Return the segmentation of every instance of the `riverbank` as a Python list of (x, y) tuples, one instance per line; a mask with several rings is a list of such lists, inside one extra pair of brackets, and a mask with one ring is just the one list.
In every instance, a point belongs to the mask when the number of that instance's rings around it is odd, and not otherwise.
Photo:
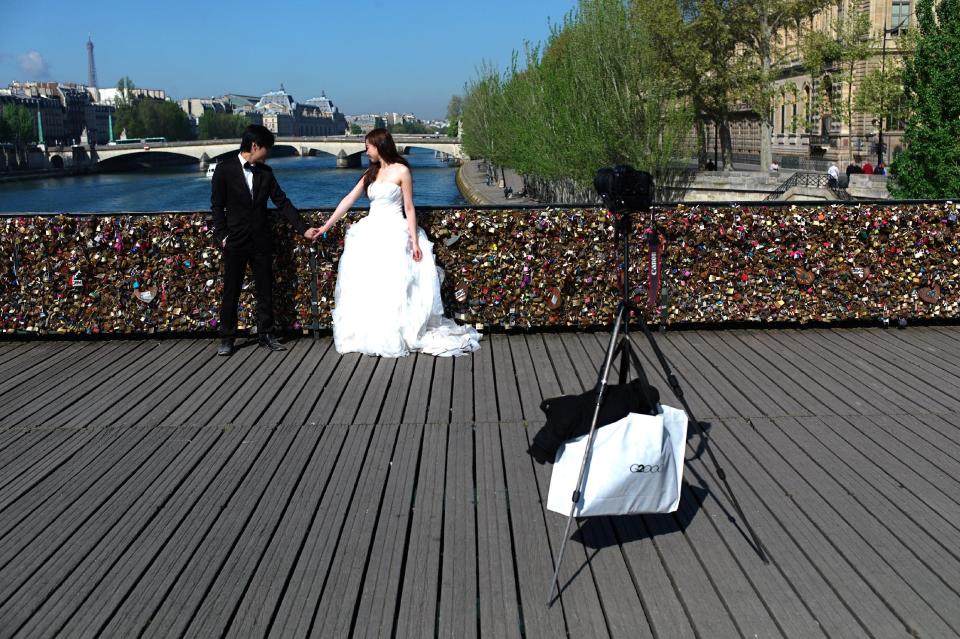
[(509, 187), (513, 194), (520, 193), (524, 189), (522, 177), (509, 168), (505, 170), (505, 186), (500, 186), (499, 182), (487, 183), (488, 177), (485, 171), (481, 167), (482, 160), (468, 160), (463, 162), (457, 170), (456, 177), (457, 186), (464, 198), (473, 204), (482, 205), (514, 205), (539, 204), (533, 199), (513, 195), (508, 198), (504, 195), (504, 190)]
[(44, 169), (18, 170), (6, 172), (0, 172), (0, 183), (12, 183), (46, 179), (50, 178), (73, 177), (94, 174), (96, 171), (88, 169), (64, 168), (62, 169)]

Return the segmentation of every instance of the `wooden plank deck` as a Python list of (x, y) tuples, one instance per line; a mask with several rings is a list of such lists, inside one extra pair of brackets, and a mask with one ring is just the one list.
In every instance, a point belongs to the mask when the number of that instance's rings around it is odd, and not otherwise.
[[(552, 607), (545, 604), (566, 519), (544, 509), (551, 468), (534, 464), (524, 451), (541, 423), (540, 400), (593, 387), (606, 347), (606, 333), (493, 335), (469, 358), (441, 359), (417, 355), (395, 361), (335, 353), (329, 338), (295, 340), (284, 354), (245, 345), (230, 359), (215, 357), (215, 341), (193, 339), (85, 342), (0, 342), (0, 637), (651, 637), (960, 637), (960, 369), (960, 327), (913, 327), (902, 331), (881, 329), (674, 331), (657, 335), (697, 417), (711, 422), (711, 444), (746, 515), (769, 551), (771, 562), (763, 565), (715, 470), (691, 438), (680, 510), (676, 514), (583, 519), (574, 530), (560, 574), (562, 592)], [(678, 406), (642, 334), (635, 333), (639, 354), (664, 403)]]

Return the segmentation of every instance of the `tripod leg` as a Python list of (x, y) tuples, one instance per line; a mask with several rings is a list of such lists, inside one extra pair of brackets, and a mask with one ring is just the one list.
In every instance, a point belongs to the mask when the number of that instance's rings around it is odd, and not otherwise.
[(620, 352), (620, 362), (618, 378), (618, 384), (624, 384), (628, 381), (630, 361), (629, 355), (630, 347), (629, 327), (630, 309), (625, 309), (623, 314), (624, 316), (624, 324), (622, 336), (618, 348)]
[(551, 584), (547, 605), (551, 605), (554, 599), (554, 592), (558, 587), (559, 572), (577, 505), (580, 500), (587, 462), (592, 446), (595, 435), (599, 413), (606, 388), (609, 373), (615, 353), (623, 345), (617, 346), (617, 339), (626, 311), (625, 306), (621, 304), (618, 309), (603, 368), (599, 372), (596, 390), (597, 392), (593, 416), (579, 471), (578, 477), (572, 497), (572, 501), (564, 533)]
[(725, 472), (719, 463), (708, 444), (709, 440), (703, 425), (693, 414), (684, 396), (678, 380), (672, 371), (667, 360), (646, 323), (641, 319), (640, 325), (662, 368), (669, 385), (675, 396), (679, 399), (690, 422), (694, 425), (703, 443), (703, 448), (707, 453), (719, 479), (723, 482), (734, 509), (750, 533), (756, 551), (765, 564), (769, 563), (764, 546), (747, 519), (727, 480)]

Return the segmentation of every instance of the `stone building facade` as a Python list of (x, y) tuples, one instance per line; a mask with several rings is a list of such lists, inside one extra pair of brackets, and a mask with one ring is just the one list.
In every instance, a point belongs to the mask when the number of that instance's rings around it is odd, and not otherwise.
[[(812, 16), (802, 28), (831, 33), (834, 22), (853, 12), (864, 12), (869, 16), (874, 53), (870, 58), (854, 63), (851, 83), (846, 69), (835, 66), (813, 76), (806, 68), (799, 49), (795, 32), (781, 33), (778, 41), (781, 73), (776, 85), (770, 118), (772, 125), (771, 144), (774, 158), (781, 166), (802, 169), (821, 169), (833, 162), (843, 165), (868, 161), (875, 164), (881, 159), (888, 164), (901, 149), (904, 121), (896, 115), (881, 119), (866, 113), (854, 113), (849, 122), (843, 116), (843, 107), (856, 93), (860, 83), (870, 70), (881, 69), (887, 72), (902, 65), (902, 52), (899, 47), (900, 39), (915, 23), (915, 0), (842, 0), (839, 4)], [(730, 124), (734, 161), (740, 163), (755, 163), (759, 160), (761, 125), (758, 114), (746, 105), (738, 105), (732, 114)], [(717, 132), (712, 124), (708, 124), (706, 134), (707, 157), (711, 159), (719, 154)]]

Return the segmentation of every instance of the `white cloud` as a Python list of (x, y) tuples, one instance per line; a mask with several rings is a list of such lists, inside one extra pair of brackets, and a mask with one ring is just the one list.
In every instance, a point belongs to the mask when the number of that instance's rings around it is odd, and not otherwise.
[(44, 79), (50, 77), (50, 71), (49, 66), (46, 61), (40, 53), (36, 51), (31, 51), (17, 56), (19, 70), (27, 76), (25, 79)]

